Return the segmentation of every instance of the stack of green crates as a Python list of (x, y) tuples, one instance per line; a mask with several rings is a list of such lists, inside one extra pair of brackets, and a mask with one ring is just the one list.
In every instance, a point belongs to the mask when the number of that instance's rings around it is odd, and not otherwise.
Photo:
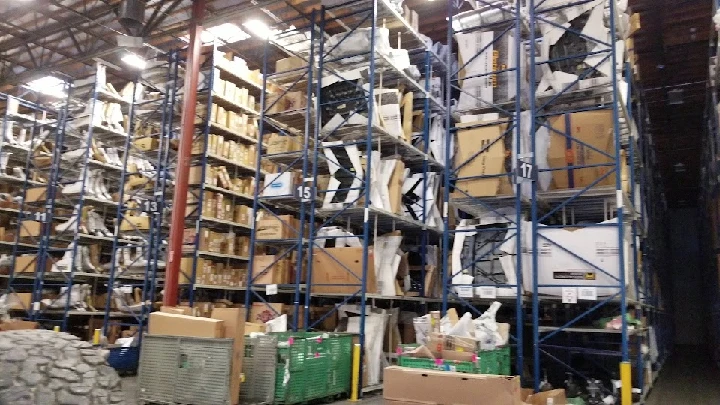
[(494, 350), (478, 352), (476, 362), (453, 361), (449, 360), (420, 358), (405, 356), (401, 354), (398, 358), (398, 365), (403, 367), (429, 369), (460, 372), (474, 374), (510, 375), (510, 347), (505, 347)]
[(295, 404), (332, 396), (349, 392), (351, 383), (352, 351), (352, 335), (348, 334), (295, 332), (277, 333), (278, 340), (277, 364), (274, 402), (278, 404)]

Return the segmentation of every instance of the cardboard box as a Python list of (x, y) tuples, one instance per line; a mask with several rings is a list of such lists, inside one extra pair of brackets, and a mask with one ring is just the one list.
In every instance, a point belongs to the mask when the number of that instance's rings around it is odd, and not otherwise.
[(264, 324), (255, 323), (251, 322), (246, 322), (245, 324), (245, 328), (244, 330), (246, 335), (248, 335), (252, 333), (265, 333), (266, 328)]
[(256, 226), (256, 240), (263, 240), (288, 239), (298, 238), (300, 231), (300, 225), (299, 221), (291, 215), (281, 215), (279, 216), (269, 215), (257, 221)]
[[(615, 154), (613, 134), (612, 111), (589, 111), (561, 115), (550, 119), (547, 123), (554, 129), (550, 131), (550, 146), (548, 152), (548, 166), (555, 169), (567, 167), (587, 166), (611, 163)], [(614, 166), (602, 166), (600, 167), (587, 167), (579, 169), (558, 170), (552, 171), (552, 178), (551, 189), (585, 188), (614, 168)], [(600, 181), (596, 186), (615, 186), (615, 173), (611, 173)], [(599, 152), (604, 152), (607, 156)]]
[(638, 32), (641, 28), (641, 14), (639, 13), (634, 13), (630, 15), (629, 24), (629, 28), (628, 35), (631, 36)]
[(183, 315), (190, 316), (196, 316), (196, 312), (194, 308), (186, 306), (179, 305), (174, 307), (166, 306), (161, 306), (160, 312), (166, 313)]
[(253, 284), (288, 284), (290, 281), (290, 273), (291, 269), (290, 260), (285, 258), (279, 260), (275, 263), (276, 257), (275, 255), (255, 255), (253, 263), (253, 268), (252, 275), (254, 279)]
[(9, 309), (26, 310), (30, 309), (32, 304), (32, 293), (10, 293), (8, 296), (8, 300), (7, 302)]
[(524, 403), (528, 405), (545, 405), (548, 403), (548, 399), (553, 399), (553, 403), (561, 405), (567, 404), (567, 400), (564, 389), (556, 389), (549, 391), (536, 393), (528, 396), (524, 399)]
[(146, 230), (150, 229), (150, 216), (129, 216), (125, 215), (120, 227), (120, 231), (125, 231)]
[(281, 59), (276, 62), (276, 73), (299, 69), (306, 67), (309, 64), (301, 58), (293, 56), (287, 58)]
[[(508, 157), (504, 141), (512, 138), (512, 134), (506, 134), (503, 138), (507, 125), (503, 124), (487, 126), (488, 122), (480, 121), (458, 125), (459, 128), (467, 127), (467, 129), (460, 129), (457, 134), (457, 152), (455, 156), (455, 167), (460, 167), (457, 174), (456, 190), (453, 197), (459, 198), (480, 197), (514, 194), (510, 175), (500, 176), (507, 173), (508, 168)], [(483, 178), (474, 178), (478, 176), (494, 176)], [(479, 127), (470, 127), (477, 125), (486, 125)]]
[(383, 396), (385, 400), (399, 401), (443, 405), (475, 405), (479, 404), (506, 405), (521, 405), (521, 390), (519, 377), (471, 374), (420, 369), (414, 369), (393, 366), (384, 369), (384, 387)]
[(276, 154), (288, 152), (299, 151), (303, 150), (303, 141), (298, 137), (292, 136), (288, 136), (277, 134), (271, 134), (267, 139), (267, 149), (266, 153), (270, 155), (271, 154)]
[(36, 237), (41, 235), (42, 231), (42, 223), (35, 221), (30, 221), (26, 220), (21, 222), (20, 229), (20, 238), (31, 237)]
[[(624, 237), (624, 261), (621, 266), (619, 258), (619, 241), (618, 228), (614, 226), (585, 226), (578, 229), (566, 228), (549, 228), (541, 226), (538, 230), (540, 241), (538, 248), (542, 253), (538, 258), (538, 294), (558, 296), (562, 295), (562, 286), (575, 287), (588, 286), (598, 297), (618, 294), (619, 287), (620, 271), (625, 271), (625, 279), (628, 284), (632, 279), (629, 273), (630, 269), (631, 252), (629, 240)], [(532, 230), (526, 229), (523, 238), (523, 285), (526, 291), (532, 291), (533, 272), (531, 263), (532, 247), (531, 239), (525, 240)], [(578, 289), (578, 299), (582, 300), (586, 291)], [(603, 222), (605, 224), (617, 223), (617, 219)], [(523, 230), (526, 224), (522, 224)]]
[(43, 201), (47, 200), (47, 187), (37, 187), (35, 188), (31, 188), (27, 189), (25, 197), (25, 202), (36, 202)]
[[(36, 255), (22, 255), (16, 257), (15, 262), (15, 273), (35, 273), (37, 267), (38, 261)], [(50, 271), (52, 266), (52, 260), (46, 260), (46, 267), (45, 271)]]
[(405, 163), (398, 159), (396, 162), (388, 184), (388, 188), (390, 205), (390, 211), (397, 214), (402, 214), (403, 207), (402, 200), (402, 189), (405, 179)]
[(225, 331), (224, 321), (216, 319), (197, 317), (159, 312), (152, 312), (149, 317), (149, 322), (148, 333), (152, 335), (162, 335), (211, 338), (220, 338), (224, 337)]
[(138, 149), (142, 151), (153, 151), (158, 149), (159, 145), (159, 140), (155, 138), (149, 137), (142, 138), (133, 140), (133, 145)]
[(437, 358), (456, 361), (476, 361), (477, 341), (472, 338), (432, 333), (426, 346), (433, 354)]
[(242, 376), (242, 363), (244, 355), (244, 347), (245, 325), (246, 313), (245, 308), (213, 308), (211, 315), (212, 319), (222, 320), (224, 324), (224, 337), (233, 339), (233, 354), (230, 384), (230, 396), (232, 404), (239, 404), (240, 394), (240, 387)]
[(283, 196), (292, 196), (294, 191), (294, 186), (299, 183), (299, 175), (293, 172), (285, 172), (283, 173), (269, 173), (265, 175), (262, 190), (262, 196), (266, 197)]
[(11, 319), (7, 321), (0, 322), (0, 331), (20, 330), (35, 329), (39, 328), (37, 322), (26, 321), (18, 319)]
[[(313, 280), (312, 293), (356, 294), (361, 288), (363, 261), (363, 247), (344, 247), (338, 248), (314, 249), (313, 258)], [(369, 248), (367, 260), (367, 272), (366, 293), (377, 293), (377, 286), (374, 265), (374, 257), (372, 248)]]
[(256, 302), (252, 304), (250, 313), (249, 322), (263, 324), (268, 321), (277, 317), (284, 313), (284, 304), (276, 303), (264, 303)]

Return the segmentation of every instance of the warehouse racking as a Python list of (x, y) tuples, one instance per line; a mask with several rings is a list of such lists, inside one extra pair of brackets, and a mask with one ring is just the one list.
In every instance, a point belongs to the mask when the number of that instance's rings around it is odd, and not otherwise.
[[(653, 166), (651, 137), (635, 124), (645, 119), (631, 74), (616, 38), (616, 18), (621, 12), (615, 2), (527, 2), (527, 19), (513, 4), (479, 1), (477, 9), (456, 15), (451, 4), (449, 13), (448, 42), (457, 32), (461, 65), (446, 77), (446, 85), (462, 93), (456, 114), (475, 115), (475, 122), (450, 125), (456, 117), (448, 113), (448, 155), (452, 150), (451, 137), (457, 132), (459, 146), (454, 168), (446, 170), (445, 200), (477, 222), (464, 222), (454, 230), (448, 226), (444, 236), (446, 246), (461, 233), (476, 234), (506, 232), (504, 237), (486, 242), (485, 250), (458, 269), (445, 258), (445, 298), (474, 297), (499, 297), (503, 293), (516, 300), (516, 372), (523, 370), (523, 347), (532, 347), (533, 385), (536, 390), (547, 376), (547, 360), (588, 379), (583, 372), (593, 370), (609, 379), (618, 379), (617, 364), (594, 360), (609, 357), (630, 363), (631, 349), (638, 354), (642, 340), (630, 336), (647, 336), (647, 328), (628, 328), (626, 313), (640, 317), (657, 311), (649, 293), (656, 255), (643, 248), (644, 265), (640, 266), (639, 252), (649, 221), (654, 227), (659, 215), (644, 213), (643, 202), (654, 179), (646, 177)], [(609, 260), (620, 270), (608, 275), (606, 259), (599, 262), (580, 252), (578, 244), (566, 238), (563, 242), (548, 235), (562, 236), (560, 231), (580, 229), (587, 231), (606, 229), (617, 235), (617, 241), (607, 240), (607, 247), (615, 246)], [(566, 254), (583, 273), (591, 273), (596, 282), (543, 280), (542, 273), (546, 254)], [(602, 113), (612, 135), (610, 145), (600, 145), (572, 128), (570, 122), (575, 113), (577, 118)], [(458, 276), (483, 260), (498, 260), (501, 255), (513, 263), (504, 267), (504, 277), (469, 283)], [(618, 332), (587, 327), (602, 314), (620, 315)], [(556, 16), (563, 13), (600, 29), (595, 34), (574, 23), (560, 24)], [(645, 358), (635, 354), (636, 385), (643, 389)], [(565, 151), (580, 148), (596, 154), (594, 161), (568, 155)], [(496, 166), (482, 172), (469, 166), (477, 159)], [(554, 78), (554, 71), (565, 69), (572, 64), (569, 78)], [(655, 328), (664, 328), (654, 315), (650, 321)], [(531, 310), (529, 325), (525, 325), (524, 309)], [(587, 42), (581, 47), (572, 47), (572, 39)], [(552, 381), (562, 381), (563, 372), (551, 376)], [(523, 328), (528, 327), (530, 337), (523, 341)], [(553, 141), (561, 147), (545, 150)], [(564, 156), (548, 156), (559, 149)], [(560, 43), (554, 51), (552, 40)], [(603, 25), (603, 12), (609, 17)], [(598, 173), (588, 179), (588, 172)]]
[[(51, 178), (52, 164), (48, 165), (48, 157), (53, 163), (58, 152), (53, 146), (64, 136), (64, 122), (67, 118), (68, 102), (60, 103), (58, 110), (26, 101), (9, 95), (3, 95), (4, 102), (2, 152), (8, 159), (4, 165), (10, 165), (14, 175), (7, 175), (7, 166), (3, 167), (3, 180), (14, 186), (16, 199), (10, 198), (10, 203), (17, 200), (17, 208), (8, 208), (8, 213), (14, 217), (15, 229), (6, 228), (3, 246), (13, 254), (9, 261), (6, 291), (18, 304), (12, 306), (31, 319), (39, 317), (39, 307), (33, 304), (39, 300), (36, 287), (43, 281), (25, 275), (39, 269), (44, 269), (50, 258), (47, 251), (48, 228), (52, 227), (52, 206), (48, 205), (46, 200), (51, 190)], [(63, 83), (60, 90), (67, 91), (67, 85)]]
[(202, 69), (204, 79), (199, 89), (195, 136), (193, 140), (192, 163), (186, 215), (186, 243), (183, 248), (182, 274), (181, 283), (188, 287), (187, 298), (191, 306), (195, 301), (195, 291), (225, 287), (229, 290), (239, 290), (244, 286), (246, 266), (249, 259), (249, 238), (251, 227), (251, 186), (255, 171), (255, 157), (258, 148), (255, 97), (259, 95), (259, 78), (254, 78), (224, 57), (216, 44), (203, 48), (207, 57)]
[[(131, 329), (130, 336), (137, 336), (139, 346), (142, 333), (147, 324), (148, 317), (154, 306), (165, 266), (164, 237), (167, 233), (164, 220), (168, 204), (166, 199), (169, 176), (170, 139), (164, 135), (170, 133), (163, 130), (176, 124), (174, 107), (167, 96), (175, 90), (171, 78), (174, 73), (176, 53), (169, 53), (167, 62), (159, 60), (152, 61), (137, 78), (133, 86), (132, 108), (128, 117), (128, 136), (124, 138), (123, 153), (119, 168), (118, 203), (114, 222), (115, 228), (110, 257), (110, 269), (107, 282), (108, 290), (104, 313), (103, 336), (108, 336), (111, 328)], [(123, 319), (117, 319), (112, 316), (116, 310), (129, 315)]]
[[(122, 92), (117, 92), (108, 79), (107, 66), (98, 62), (93, 76), (65, 85), (59, 92), (67, 99), (52, 104), (60, 108), (54, 118), (45, 110), (20, 100), (7, 109), (6, 116), (23, 118), (25, 122), (36, 123), (21, 134), (29, 145), (25, 163), (18, 172), (29, 174), (18, 181), (23, 185), (20, 193), (15, 247), (7, 284), (12, 291), (21, 285), (26, 296), (23, 302), (25, 317), (62, 330), (70, 330), (77, 327), (102, 330), (106, 336), (120, 337), (120, 328), (132, 327), (133, 335), (145, 325), (157, 287), (157, 268), (162, 267), (161, 236), (161, 212), (151, 200), (162, 206), (165, 170), (160, 157), (167, 155), (157, 138), (160, 126), (156, 121), (164, 116), (162, 98), (147, 99), (157, 94), (152, 87), (153, 78), (149, 68), (137, 81), (129, 83)], [(165, 74), (167, 65), (161, 62), (153, 68)], [(13, 149), (21, 146), (11, 136)]]

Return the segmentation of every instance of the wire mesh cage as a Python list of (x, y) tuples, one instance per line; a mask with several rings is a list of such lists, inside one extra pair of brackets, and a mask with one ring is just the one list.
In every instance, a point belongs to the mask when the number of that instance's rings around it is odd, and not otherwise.
[(148, 335), (144, 339), (141, 355), (139, 377), (139, 400), (148, 403), (209, 405), (230, 404), (230, 375), (232, 363), (233, 347), (233, 339), (211, 339), (169, 336), (156, 336)]

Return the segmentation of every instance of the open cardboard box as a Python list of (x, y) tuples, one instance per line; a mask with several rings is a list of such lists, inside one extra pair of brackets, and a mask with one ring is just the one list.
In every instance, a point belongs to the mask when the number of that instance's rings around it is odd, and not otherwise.
[(384, 390), (383, 395), (386, 403), (401, 404), (471, 405), (483, 404), (502, 405), (522, 405), (520, 382), (520, 378), (516, 376), (502, 376), (460, 373), (399, 367), (393, 366), (384, 369)]

